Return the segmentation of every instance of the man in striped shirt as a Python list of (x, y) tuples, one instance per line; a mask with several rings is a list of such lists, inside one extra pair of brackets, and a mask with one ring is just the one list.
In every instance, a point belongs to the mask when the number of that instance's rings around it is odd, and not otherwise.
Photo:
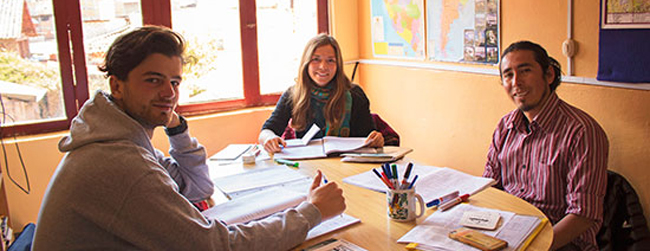
[(548, 55), (542, 47), (532, 42), (522, 41), (511, 44), (502, 54), (500, 69), (502, 84), (506, 92), (517, 108), (503, 117), (498, 124), (491, 143), (483, 176), (493, 178), (498, 182), (495, 186), (523, 199), (539, 208), (553, 222), (554, 238), (551, 249), (574, 250), (597, 250), (596, 235), (602, 222), (603, 200), (606, 190), (606, 174), (608, 154), (608, 139), (603, 130), (595, 120), (586, 113), (568, 104), (559, 98), (555, 91), (561, 80), (561, 71), (559, 63)]

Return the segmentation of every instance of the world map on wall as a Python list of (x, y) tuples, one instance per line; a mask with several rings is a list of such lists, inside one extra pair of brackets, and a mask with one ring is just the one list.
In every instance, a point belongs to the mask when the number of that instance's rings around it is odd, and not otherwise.
[(423, 0), (371, 0), (372, 38), (373, 55), (377, 57), (390, 57), (420, 59), (424, 59), (425, 55), (424, 18), (424, 7)]
[(427, 5), (427, 28), (428, 58), (432, 60), (458, 62), (491, 63), (497, 63), (499, 58), (498, 0), (428, 0)]

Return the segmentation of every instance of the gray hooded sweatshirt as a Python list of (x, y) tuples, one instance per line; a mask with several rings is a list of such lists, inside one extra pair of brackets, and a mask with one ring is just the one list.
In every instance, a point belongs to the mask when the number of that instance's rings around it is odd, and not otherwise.
[(189, 201), (199, 201), (210, 197), (214, 190), (213, 184), (209, 177), (205, 150), (195, 139), (190, 137), (188, 131), (169, 137), (171, 157), (165, 157), (162, 152), (154, 148), (143, 127), (114, 104), (104, 92), (98, 93), (81, 108), (78, 116), (73, 119), (69, 136), (65, 136), (59, 143), (59, 150), (67, 153), (57, 168), (47, 189), (40, 211), (35, 234), (33, 250), (248, 250), (286, 250), (303, 242), (309, 230), (321, 221), (320, 211), (312, 204), (305, 202), (297, 207), (248, 224), (228, 226), (219, 221), (206, 219)]

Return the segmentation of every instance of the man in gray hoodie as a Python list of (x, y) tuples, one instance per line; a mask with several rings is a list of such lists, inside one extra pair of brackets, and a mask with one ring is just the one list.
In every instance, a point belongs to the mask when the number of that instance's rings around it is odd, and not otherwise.
[[(182, 79), (184, 41), (180, 35), (166, 28), (150, 26), (132, 31), (119, 37), (108, 50), (102, 70), (109, 78), (111, 93), (98, 92), (83, 105), (77, 117), (73, 119), (69, 134), (59, 142), (59, 149), (66, 154), (59, 165), (48, 187), (41, 207), (34, 240), (34, 250), (78, 250), (82, 249), (127, 250), (286, 250), (304, 241), (308, 231), (322, 221), (340, 214), (346, 209), (341, 190), (334, 181), (320, 186), (321, 172), (316, 175), (309, 192), (309, 199), (296, 207), (261, 220), (239, 225), (227, 225), (218, 221), (206, 219), (192, 204), (210, 197), (214, 190), (206, 163), (206, 151), (194, 138), (190, 137), (185, 119), (174, 112), (178, 99), (178, 87)], [(151, 139), (154, 129), (163, 125), (171, 145), (169, 158), (152, 146)]]

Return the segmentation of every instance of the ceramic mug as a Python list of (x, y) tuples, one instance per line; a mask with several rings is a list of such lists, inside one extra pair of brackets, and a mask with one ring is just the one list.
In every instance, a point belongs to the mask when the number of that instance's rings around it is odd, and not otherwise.
[[(407, 189), (397, 190), (389, 189), (386, 193), (387, 204), (388, 212), (388, 217), (396, 221), (411, 221), (417, 218), (422, 216), (424, 212), (424, 203), (422, 198), (420, 194), (415, 193), (415, 188)], [(419, 207), (419, 212), (420, 213), (416, 214), (416, 200), (418, 201)]]

